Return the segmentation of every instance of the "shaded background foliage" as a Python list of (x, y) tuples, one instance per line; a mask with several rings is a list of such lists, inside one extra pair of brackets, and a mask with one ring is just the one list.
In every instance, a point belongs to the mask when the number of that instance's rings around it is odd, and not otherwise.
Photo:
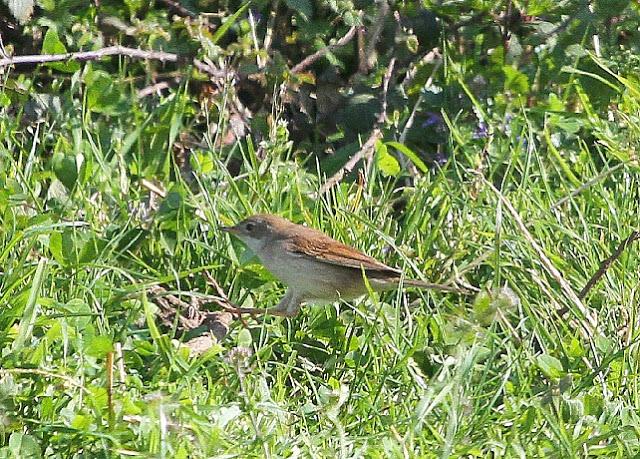
[[(5, 13), (2, 26), (3, 40), (9, 54), (90, 50), (113, 44), (172, 52), (184, 57), (205, 57), (237, 75), (233, 98), (242, 104), (230, 117), (231, 128), (241, 135), (250, 132), (255, 144), (267, 136), (274, 103), (281, 108), (295, 152), (315, 171), (315, 161), (307, 159), (310, 152), (319, 158), (322, 171), (333, 173), (358, 147), (359, 138), (368, 136), (380, 111), (381, 79), (391, 59), (396, 59), (388, 97), (388, 118), (384, 138), (402, 141), (430, 164), (449, 156), (451, 149), (442, 111), (450, 118), (476, 126), (470, 137), (483, 137), (490, 125), (504, 130), (509, 114), (521, 107), (535, 108), (533, 122), (545, 123), (544, 113), (557, 112), (561, 127), (578, 132), (581, 116), (573, 114), (580, 92), (587, 93), (594, 110), (606, 110), (615, 91), (605, 83), (616, 81), (588, 55), (595, 51), (612, 70), (626, 73), (637, 65), (638, 7), (631, 1), (516, 2), (448, 1), (369, 2), (292, 0), (288, 1), (222, 2), (41, 2), (30, 18), (20, 23)], [(120, 117), (135, 114), (135, 90), (163, 80), (173, 86), (188, 83), (186, 95), (193, 114), (181, 122), (185, 125), (202, 122), (202, 109), (196, 101), (208, 98), (218, 106), (221, 94), (203, 74), (190, 72), (182, 61), (174, 65), (151, 62), (119, 62), (113, 59), (92, 63), (82, 75), (90, 111)], [(15, 69), (6, 82), (5, 105), (14, 109), (28, 103), (26, 109), (51, 108), (49, 116), (64, 115), (49, 103), (72, 105), (81, 96), (70, 77), (80, 67), (73, 63), (56, 63), (32, 73), (33, 67)], [(288, 72), (294, 64), (348, 32), (350, 26), (361, 26), (354, 39), (295, 75)], [(69, 78), (49, 87), (52, 69), (69, 73)], [(129, 88), (113, 79), (123, 64)], [(23, 89), (36, 86), (45, 91), (27, 92)], [(436, 47), (440, 54), (434, 59), (429, 53)], [(166, 149), (167, 145), (153, 145), (154, 150)], [(284, 93), (277, 88), (285, 83)]]

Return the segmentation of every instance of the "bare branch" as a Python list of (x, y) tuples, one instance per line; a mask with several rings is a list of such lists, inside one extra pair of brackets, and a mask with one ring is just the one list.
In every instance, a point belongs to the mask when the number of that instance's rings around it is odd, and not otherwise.
[(580, 299), (584, 298), (606, 272), (613, 263), (622, 255), (623, 251), (635, 241), (640, 239), (640, 231), (633, 231), (618, 247), (614, 253), (603, 261), (601, 263), (599, 268), (593, 276), (589, 280), (585, 286), (578, 295)]
[(170, 88), (170, 84), (166, 81), (162, 81), (155, 84), (146, 87), (137, 91), (137, 98), (143, 98), (150, 95), (155, 94), (159, 94), (162, 90)]
[(370, 136), (361, 149), (348, 160), (343, 167), (325, 182), (320, 189), (318, 195), (324, 194), (339, 182), (348, 173), (352, 172), (355, 167), (360, 160), (371, 157), (375, 149), (375, 145), (378, 140), (382, 138), (382, 133), (381, 126), (386, 121), (387, 113), (387, 96), (388, 88), (395, 64), (395, 57), (390, 62), (384, 77), (382, 86), (383, 90), (382, 92), (381, 111), (376, 121), (376, 124)]
[(369, 156), (373, 153), (376, 143), (382, 136), (382, 130), (376, 127), (372, 132), (369, 138), (358, 152), (347, 161), (344, 166), (323, 184), (318, 194), (320, 195), (324, 194), (339, 182), (340, 182), (345, 175), (351, 172), (359, 161)]
[(125, 47), (119, 46), (112, 46), (92, 51), (76, 52), (61, 54), (28, 55), (7, 57), (0, 60), (0, 68), (11, 65), (30, 64), (35, 64), (51, 62), (59, 62), (71, 60), (82, 61), (87, 61), (98, 60), (104, 57), (118, 55), (141, 59), (158, 60), (164, 62), (174, 62), (178, 61), (178, 55), (159, 51), (147, 51), (139, 49)]
[(387, 99), (389, 83), (391, 79), (396, 61), (396, 57), (392, 58), (386, 71), (384, 76), (383, 83), (383, 90), (381, 100), (381, 112), (377, 118), (377, 122), (379, 125), (386, 122), (387, 118)]
[[(411, 67), (401, 85), (404, 90), (413, 80), (417, 72), (419, 66), (434, 63), (434, 67), (428, 79), (422, 89), (431, 89), (434, 79), (443, 62), (442, 56), (438, 48), (433, 48), (421, 58), (419, 62)], [(404, 144), (409, 130), (412, 128), (416, 114), (424, 98), (424, 92), (422, 91), (416, 100), (409, 118), (406, 123), (399, 138), (399, 142)]]
[(367, 28), (369, 29), (366, 38), (366, 42), (363, 54), (359, 63), (359, 73), (367, 74), (374, 64), (375, 60), (374, 55), (375, 51), (375, 47), (379, 40), (384, 26), (385, 19), (389, 12), (389, 5), (387, 0), (382, 0), (375, 20), (371, 27)]
[(308, 56), (299, 63), (292, 68), (291, 71), (293, 73), (299, 73), (305, 70), (306, 68), (325, 55), (330, 52), (349, 43), (355, 34), (357, 27), (353, 26), (348, 30), (346, 34), (335, 43), (327, 46), (319, 50), (312, 55)]
[(199, 70), (209, 75), (213, 78), (226, 78), (234, 74), (226, 70), (216, 68), (211, 64), (205, 63), (198, 59), (194, 59), (193, 62), (194, 66)]
[(178, 1), (174, 0), (160, 0), (167, 5), (169, 9), (174, 11), (177, 14), (184, 17), (197, 18), (197, 15), (183, 6)]
[(524, 237), (537, 254), (542, 265), (550, 276), (554, 278), (567, 298), (575, 305), (584, 320), (582, 324), (590, 340), (592, 340), (595, 335), (597, 328), (597, 320), (582, 302), (578, 295), (573, 291), (570, 285), (546, 254), (543, 249), (532, 236), (518, 212), (508, 199), (491, 183), (483, 177), (482, 178), (485, 183), (496, 195), (513, 218), (517, 226)]
[[(62, 62), (71, 60), (78, 61), (92, 61), (111, 56), (124, 56), (137, 59), (156, 60), (163, 62), (177, 62), (185, 58), (173, 53), (158, 51), (150, 51), (116, 45), (92, 51), (73, 52), (61, 54), (28, 55), (7, 57), (0, 59), (0, 68), (12, 65), (37, 64), (52, 62)], [(199, 70), (209, 75), (213, 78), (225, 78), (233, 73), (226, 70), (215, 68), (212, 64), (203, 62), (198, 59), (193, 59), (193, 65)]]

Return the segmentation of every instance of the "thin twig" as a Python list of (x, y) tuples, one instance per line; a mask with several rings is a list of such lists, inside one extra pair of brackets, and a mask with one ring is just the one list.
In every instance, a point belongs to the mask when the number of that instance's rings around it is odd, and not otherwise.
[(578, 295), (580, 299), (584, 298), (606, 272), (613, 263), (622, 255), (623, 251), (635, 241), (640, 239), (640, 231), (633, 231), (618, 247), (614, 253), (603, 261), (601, 263), (599, 268), (593, 276), (589, 280), (585, 286)]
[(552, 210), (560, 206), (583, 191), (587, 189), (601, 180), (605, 178), (617, 170), (625, 166), (625, 163), (620, 163), (612, 167), (601, 172), (591, 179), (587, 181), (567, 195), (560, 199), (550, 206), (551, 211)]
[(54, 373), (53, 371), (49, 371), (45, 369), (27, 368), (2, 368), (0, 371), (0, 377), (2, 377), (6, 374), (29, 375), (35, 375), (41, 377), (53, 378), (60, 379), (69, 385), (79, 389), (88, 395), (93, 394), (79, 381), (77, 381), (73, 378), (64, 374)]
[[(443, 60), (438, 48), (434, 48), (419, 60), (419, 64), (414, 64), (399, 87), (406, 93), (405, 88), (408, 81), (412, 81), (416, 74), (418, 65), (427, 64), (435, 62), (435, 64), (430, 75), (418, 97), (414, 105), (410, 115), (400, 135), (398, 142), (405, 145), (407, 134), (413, 126), (416, 114), (424, 99), (425, 95), (425, 90), (431, 87), (435, 76), (442, 64)], [(404, 155), (399, 155), (399, 161), (403, 168), (407, 170), (409, 174), (405, 179), (405, 186), (413, 186), (413, 177), (418, 176), (418, 171), (415, 165)]]
[(393, 72), (396, 60), (396, 57), (392, 58), (386, 71), (383, 80), (383, 90), (381, 99), (381, 112), (377, 119), (377, 124), (382, 124), (386, 122), (387, 118), (387, 98), (389, 85)]
[(359, 161), (363, 159), (371, 156), (375, 149), (376, 142), (383, 137), (381, 127), (386, 120), (387, 114), (387, 95), (389, 83), (392, 75), (395, 62), (395, 57), (390, 62), (384, 77), (383, 84), (381, 111), (377, 118), (375, 126), (368, 139), (358, 152), (351, 157), (340, 170), (339, 170), (323, 184), (317, 195), (323, 195), (340, 181), (348, 173), (352, 172)]
[(261, 315), (273, 314), (273, 311), (269, 311), (269, 309), (249, 308), (244, 308), (237, 305), (230, 301), (226, 293), (221, 287), (214, 277), (207, 271), (205, 270), (204, 275), (207, 282), (210, 285), (216, 290), (218, 296), (206, 296), (206, 298), (211, 300), (227, 312), (236, 315), (241, 321), (246, 328), (247, 324), (241, 316), (243, 314), (247, 314), (252, 316)]
[(198, 59), (193, 59), (193, 63), (196, 68), (204, 73), (209, 75), (214, 78), (220, 78), (224, 79), (234, 75), (233, 72), (216, 68), (211, 64), (205, 63)]
[(340, 181), (346, 174), (351, 172), (359, 161), (367, 157), (373, 153), (376, 143), (382, 136), (382, 130), (376, 127), (372, 132), (369, 138), (358, 152), (349, 159), (345, 165), (322, 185), (318, 194), (323, 195)]
[(389, 12), (389, 5), (387, 0), (382, 0), (374, 24), (369, 28), (366, 38), (366, 45), (364, 53), (364, 62), (359, 63), (359, 73), (368, 73), (373, 64), (373, 57), (375, 52), (375, 48), (380, 38), (384, 26), (385, 20)]
[(92, 51), (74, 52), (59, 54), (26, 55), (20, 56), (14, 56), (0, 59), (0, 67), (11, 65), (30, 64), (34, 64), (52, 62), (59, 62), (71, 60), (80, 61), (88, 61), (97, 60), (109, 56), (118, 55), (141, 59), (158, 60), (164, 62), (174, 62), (178, 61), (178, 54), (170, 53), (159, 51), (149, 51), (116, 45)]
[(588, 334), (592, 339), (597, 328), (597, 322), (595, 318), (585, 306), (573, 290), (570, 285), (547, 256), (542, 248), (533, 237), (527, 228), (522, 218), (507, 198), (491, 183), (482, 176), (481, 176), (486, 185), (494, 192), (513, 218), (525, 238), (537, 254), (541, 263), (545, 269), (558, 283), (561, 289), (569, 300), (573, 303), (587, 322), (585, 327)]
[(256, 58), (256, 63), (259, 69), (263, 69), (266, 64), (266, 60), (263, 60), (263, 58), (260, 54), (260, 52), (256, 30), (256, 22), (253, 11), (249, 8), (249, 20), (251, 32), (251, 36), (255, 50)]
[[(399, 143), (405, 143), (408, 132), (412, 128), (415, 118), (415, 116), (424, 98), (424, 90), (429, 89), (432, 85), (436, 74), (440, 68), (443, 62), (443, 60), (438, 48), (434, 48), (423, 57), (420, 59), (419, 64), (426, 64), (435, 63), (434, 67), (430, 75), (418, 97), (409, 118), (405, 124), (399, 139)], [(413, 79), (417, 71), (417, 65), (414, 65), (403, 81), (401, 87), (406, 87)]]
[(197, 15), (180, 4), (180, 2), (173, 0), (160, 0), (168, 6), (170, 10), (172, 10), (177, 14), (184, 17), (197, 18)]
[(159, 94), (162, 90), (170, 88), (170, 84), (166, 81), (162, 81), (155, 84), (148, 86), (137, 91), (137, 98), (140, 99), (148, 96), (154, 94)]
[(273, 32), (275, 25), (280, 0), (273, 0), (270, 11), (269, 18), (266, 28), (265, 35), (263, 41), (263, 48), (266, 55), (268, 56), (273, 42)]
[[(37, 64), (52, 62), (62, 62), (71, 60), (78, 61), (92, 61), (112, 56), (122, 56), (139, 59), (156, 60), (163, 62), (177, 62), (183, 58), (177, 54), (159, 51), (150, 51), (116, 45), (92, 51), (73, 52), (60, 54), (27, 55), (7, 57), (0, 59), (0, 68), (12, 65)], [(193, 65), (198, 69), (214, 78), (226, 78), (233, 73), (226, 70), (217, 69), (212, 64), (205, 63), (198, 59), (193, 59)]]
[(335, 43), (327, 46), (319, 50), (312, 55), (308, 56), (299, 63), (292, 68), (291, 71), (293, 73), (300, 73), (320, 58), (332, 51), (349, 43), (355, 34), (357, 27), (353, 26), (348, 30), (346, 34)]
[[(392, 58), (386, 71), (384, 76), (382, 85), (383, 89), (381, 99), (381, 110), (376, 120), (376, 128), (382, 126), (387, 120), (387, 100), (389, 83), (391, 79), (396, 60), (396, 57)], [(365, 156), (367, 161), (365, 170), (370, 170), (371, 163), (373, 158), (373, 154), (368, 154)]]
[(467, 18), (456, 23), (448, 24), (448, 28), (452, 31), (456, 31), (461, 28), (471, 24), (478, 23), (482, 23), (485, 19), (488, 13), (485, 11), (481, 11)]

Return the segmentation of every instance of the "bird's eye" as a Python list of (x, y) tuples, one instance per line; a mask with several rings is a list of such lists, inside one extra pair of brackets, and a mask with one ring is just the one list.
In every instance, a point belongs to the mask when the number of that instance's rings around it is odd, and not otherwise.
[(245, 225), (245, 229), (249, 232), (253, 231), (254, 227), (255, 229), (255, 224), (253, 223), (248, 223)]

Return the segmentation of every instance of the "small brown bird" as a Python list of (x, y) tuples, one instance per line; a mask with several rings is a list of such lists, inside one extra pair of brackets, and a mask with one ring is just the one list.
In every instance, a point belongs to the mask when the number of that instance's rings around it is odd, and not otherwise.
[[(306, 302), (327, 302), (343, 299), (347, 300), (359, 297), (367, 293), (366, 285), (363, 277), (363, 272), (372, 289), (378, 291), (393, 289), (401, 283), (402, 272), (386, 265), (345, 244), (339, 242), (317, 230), (293, 223), (278, 216), (266, 214), (259, 214), (251, 216), (232, 227), (220, 228), (239, 238), (253, 251), (268, 270), (288, 287), (286, 294), (275, 308), (267, 311), (272, 314), (290, 317), (297, 315), (302, 304)], [(403, 285), (433, 289), (456, 293), (469, 293), (456, 287), (429, 283), (418, 280), (403, 279)]]

